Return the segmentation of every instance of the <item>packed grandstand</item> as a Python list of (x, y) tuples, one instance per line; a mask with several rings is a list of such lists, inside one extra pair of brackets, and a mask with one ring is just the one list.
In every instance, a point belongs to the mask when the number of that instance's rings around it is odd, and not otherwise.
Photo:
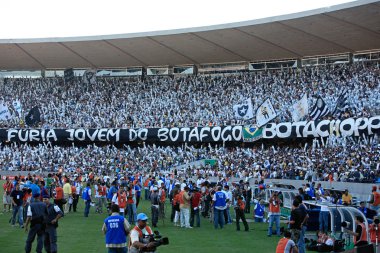
[[(236, 119), (233, 107), (248, 98), (254, 102), (253, 109), (254, 113), (268, 96), (278, 114), (273, 122), (292, 122), (292, 105), (307, 93), (307, 107), (312, 108), (318, 97), (323, 98), (330, 113), (317, 119), (369, 118), (380, 114), (380, 71), (378, 62), (359, 62), (352, 64), (342, 64), (257, 72), (246, 72), (223, 75), (205, 75), (177, 77), (160, 76), (141, 78), (112, 77), (97, 78), (96, 83), (84, 84), (82, 78), (76, 78), (71, 82), (65, 82), (64, 78), (5, 78), (1, 87), (3, 103), (9, 110), (10, 118), (2, 121), (3, 128), (127, 128), (182, 127), (240, 125), (255, 125), (255, 119)], [(86, 172), (93, 170), (105, 173), (127, 169), (131, 173), (142, 171), (161, 170), (168, 171), (201, 159), (214, 159), (218, 161), (216, 165), (199, 168), (188, 166), (186, 172), (189, 176), (203, 174), (213, 176), (263, 179), (268, 178), (303, 179), (366, 182), (375, 182), (380, 175), (379, 149), (380, 145), (377, 133), (367, 137), (363, 135), (356, 138), (335, 135), (317, 140), (290, 140), (285, 143), (278, 142), (264, 143), (238, 143), (233, 145), (198, 143), (194, 145), (181, 143), (171, 146), (165, 143), (143, 144), (112, 145), (101, 143), (86, 145), (33, 144), (33, 143), (2, 145), (0, 154), (2, 170), (51, 171), (65, 170), (74, 171), (78, 168)], [(27, 125), (24, 119), (32, 109), (37, 107), (40, 113), (38, 121), (32, 121), (33, 125)], [(347, 90), (341, 110), (335, 110), (342, 90)], [(312, 120), (309, 114), (300, 120)]]

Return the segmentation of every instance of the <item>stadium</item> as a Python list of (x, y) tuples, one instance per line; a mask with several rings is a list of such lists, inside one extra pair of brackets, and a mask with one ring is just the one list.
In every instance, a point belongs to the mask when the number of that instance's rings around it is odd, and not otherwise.
[(265, 252), (380, 252), (378, 233), (380, 198), (380, 1), (360, 0), (295, 13), (224, 24), (123, 34), (65, 37), (0, 39), (0, 168), (2, 201), (0, 244), (3, 252)]

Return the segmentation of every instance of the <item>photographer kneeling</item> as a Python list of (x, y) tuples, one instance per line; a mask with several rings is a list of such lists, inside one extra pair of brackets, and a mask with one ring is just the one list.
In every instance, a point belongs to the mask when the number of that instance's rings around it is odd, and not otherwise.
[(378, 245), (380, 241), (380, 231), (379, 224), (380, 222), (378, 217), (376, 216), (374, 216), (373, 219), (374, 222), (373, 223), (369, 225), (369, 229), (370, 239), (373, 244)]
[(354, 236), (354, 240), (355, 246), (360, 246), (367, 245), (368, 243), (366, 226), (365, 226), (363, 217), (359, 216), (356, 216), (356, 221), (355, 221), (357, 225), (356, 230), (355, 232), (352, 231), (347, 229), (342, 222), (342, 227), (344, 227), (346, 232), (349, 234)]
[(148, 218), (147, 215), (143, 213), (139, 213), (137, 216), (137, 226), (136, 226), (132, 229), (130, 233), (129, 250), (128, 252), (131, 253), (152, 252), (156, 252), (156, 246), (155, 242), (153, 242), (149, 239), (153, 236), (153, 232), (149, 226), (147, 226), (147, 222)]

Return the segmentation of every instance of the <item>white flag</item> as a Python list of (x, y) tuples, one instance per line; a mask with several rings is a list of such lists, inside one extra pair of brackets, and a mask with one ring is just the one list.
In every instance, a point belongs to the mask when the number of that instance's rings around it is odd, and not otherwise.
[(308, 105), (307, 96), (305, 93), (302, 98), (294, 104), (292, 106), (292, 110), (291, 112), (293, 121), (296, 122), (300, 121), (301, 120), (307, 115), (308, 115)]
[(266, 124), (277, 116), (277, 114), (273, 107), (271, 102), (269, 98), (263, 102), (257, 110), (256, 113), (256, 121), (258, 126), (260, 127)]
[(96, 84), (96, 70), (94, 69), (87, 69), (84, 73), (82, 78), (82, 82), (86, 84)]
[(5, 104), (1, 104), (0, 107), (0, 120), (9, 120), (11, 118), (11, 114), (7, 105)]
[(14, 100), (13, 102), (13, 106), (16, 111), (17, 112), (19, 117), (21, 117), (22, 109), (21, 104), (19, 100)]
[(247, 98), (242, 104), (237, 104), (233, 106), (234, 114), (235, 112), (235, 117), (239, 119), (249, 119), (253, 118), (253, 108), (251, 98)]

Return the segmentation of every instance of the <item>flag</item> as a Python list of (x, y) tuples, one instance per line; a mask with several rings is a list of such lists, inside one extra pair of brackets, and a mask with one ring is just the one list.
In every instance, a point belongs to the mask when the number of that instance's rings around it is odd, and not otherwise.
[(74, 79), (74, 70), (71, 68), (69, 69), (64, 70), (64, 79), (65, 83), (71, 83)]
[(309, 115), (312, 120), (316, 120), (329, 114), (329, 110), (326, 105), (326, 104), (323, 99), (319, 96), (314, 106)]
[(257, 110), (256, 113), (256, 121), (258, 126), (260, 127), (266, 124), (277, 116), (277, 114), (273, 107), (271, 102), (269, 98), (263, 102)]
[(348, 99), (348, 93), (347, 89), (343, 89), (336, 102), (336, 105), (334, 110), (332, 114), (333, 115), (338, 114), (344, 111), (349, 106)]
[(89, 84), (91, 85), (96, 84), (96, 70), (92, 69), (88, 69), (84, 72), (83, 76), (82, 81), (84, 84)]
[(26, 116), (25, 119), (25, 123), (29, 126), (33, 126), (41, 121), (39, 108), (36, 106), (32, 108)]
[(21, 104), (19, 100), (14, 100), (13, 103), (13, 107), (17, 113), (19, 117), (21, 117), (22, 111), (22, 109)]
[(9, 120), (11, 118), (11, 114), (8, 107), (5, 103), (2, 103), (0, 106), (0, 120)]
[(255, 125), (252, 125), (248, 126), (244, 126), (243, 129), (243, 141), (246, 142), (252, 142), (262, 138), (263, 135), (262, 131), (263, 129), (258, 127)]
[(235, 113), (235, 117), (239, 119), (249, 119), (253, 118), (253, 108), (251, 98), (247, 98), (242, 104), (237, 104), (233, 106), (233, 109)]
[(305, 93), (302, 98), (294, 104), (293, 104), (291, 113), (293, 121), (296, 122), (300, 121), (301, 120), (307, 115), (308, 115), (308, 105), (307, 96)]

